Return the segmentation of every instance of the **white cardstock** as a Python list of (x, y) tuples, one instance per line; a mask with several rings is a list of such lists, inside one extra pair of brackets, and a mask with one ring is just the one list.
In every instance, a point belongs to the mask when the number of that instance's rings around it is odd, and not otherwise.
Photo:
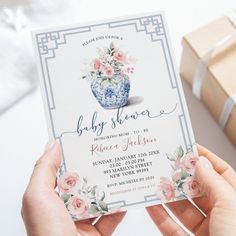
[(78, 220), (126, 210), (140, 206), (148, 206), (196, 196), (200, 194), (198, 186), (194, 178), (194, 169), (198, 156), (180, 79), (176, 70), (165, 19), (162, 12), (156, 12), (69, 26), (57, 27), (51, 29), (44, 29), (33, 32), (33, 39), (50, 134), (61, 143), (63, 162), (58, 174), (58, 188), (61, 196), (67, 208), (74, 220)]

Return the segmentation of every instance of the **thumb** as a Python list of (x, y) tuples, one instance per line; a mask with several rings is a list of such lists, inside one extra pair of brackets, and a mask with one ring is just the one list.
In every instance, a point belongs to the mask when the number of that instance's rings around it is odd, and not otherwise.
[(44, 153), (38, 160), (35, 165), (34, 170), (32, 174), (28, 188), (36, 188), (42, 190), (54, 190), (56, 182), (56, 174), (61, 162), (61, 151), (60, 144), (54, 140), (50, 140), (46, 146)]
[(202, 191), (203, 192), (210, 198), (210, 202), (214, 205), (217, 203), (221, 202), (226, 203), (234, 202), (236, 193), (235, 192), (231, 185), (219, 174), (214, 170), (211, 164), (207, 158), (200, 156), (199, 161), (196, 166), (196, 178), (199, 184)]

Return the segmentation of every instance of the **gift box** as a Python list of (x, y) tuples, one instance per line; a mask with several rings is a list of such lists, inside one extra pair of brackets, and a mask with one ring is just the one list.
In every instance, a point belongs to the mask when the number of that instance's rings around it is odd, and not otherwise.
[(182, 43), (183, 45), (183, 50), (180, 69), (180, 76), (190, 84), (194, 95), (202, 101), (225, 132), (235, 146), (236, 146), (236, 12), (233, 12), (228, 15), (220, 18), (209, 24), (183, 37)]

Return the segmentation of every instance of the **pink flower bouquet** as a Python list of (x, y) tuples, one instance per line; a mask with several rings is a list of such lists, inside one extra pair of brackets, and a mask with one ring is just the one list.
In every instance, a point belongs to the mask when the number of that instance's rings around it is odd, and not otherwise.
[[(86, 219), (88, 218), (95, 217), (106, 214), (109, 212), (107, 204), (104, 201), (105, 197), (105, 193), (103, 191), (99, 190), (98, 186), (89, 186), (86, 178), (80, 179), (77, 173), (71, 172), (73, 173), (67, 172), (61, 174), (58, 179), (57, 184), (60, 196), (64, 202), (64, 204), (74, 220)], [(111, 213), (114, 209), (110, 209)]]
[(98, 57), (92, 59), (90, 63), (90, 68), (86, 75), (82, 76), (82, 78), (88, 78), (91, 82), (91, 90), (94, 96), (102, 107), (106, 109), (110, 109), (117, 108), (124, 106), (128, 103), (129, 92), (130, 90), (130, 85), (129, 74), (133, 74), (134, 68), (129, 66), (134, 60), (121, 50), (117, 47), (111, 42), (109, 47), (103, 49), (99, 48), (97, 49)]
[(157, 188), (156, 194), (159, 199), (164, 202), (183, 199), (187, 197), (196, 197), (201, 195), (200, 189), (198, 183), (194, 177), (195, 167), (198, 160), (198, 157), (194, 155), (191, 151), (184, 152), (182, 146), (180, 146), (173, 152), (175, 153), (170, 153), (166, 154), (168, 159), (171, 163), (172, 173), (171, 178), (163, 177), (161, 178)]

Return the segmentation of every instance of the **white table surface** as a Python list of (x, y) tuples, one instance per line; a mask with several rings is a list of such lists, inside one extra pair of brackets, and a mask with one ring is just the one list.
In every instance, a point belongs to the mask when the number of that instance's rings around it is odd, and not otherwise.
[[(1, 235), (8, 236), (16, 236), (25, 235), (25, 232), (20, 213), (22, 195), (26, 186), (35, 162), (40, 155), (48, 138), (46, 125), (40, 91), (39, 89), (32, 93), (9, 110), (0, 116), (0, 155), (1, 165), (0, 178), (1, 182), (0, 199), (0, 217)], [(182, 48), (181, 47), (181, 37), (185, 34), (201, 26), (233, 9), (236, 9), (236, 4), (235, 0), (200, 0), (196, 1), (190, 0), (182, 0), (178, 1), (170, 0), (145, 0), (141, 1), (121, 0), (117, 1), (109, 0), (91, 1), (93, 0), (82, 0), (80, 3), (80, 10), (78, 14), (81, 21), (95, 20), (104, 18), (158, 10), (164, 10), (166, 14), (175, 55), (179, 65)], [(188, 86), (184, 82), (184, 88), (194, 131), (197, 142), (205, 145), (231, 164), (236, 170), (236, 150), (230, 142), (205, 108), (197, 99), (193, 97)], [(149, 218), (144, 209), (138, 209), (129, 212), (114, 234), (116, 236), (149, 235), (161, 235)]]

